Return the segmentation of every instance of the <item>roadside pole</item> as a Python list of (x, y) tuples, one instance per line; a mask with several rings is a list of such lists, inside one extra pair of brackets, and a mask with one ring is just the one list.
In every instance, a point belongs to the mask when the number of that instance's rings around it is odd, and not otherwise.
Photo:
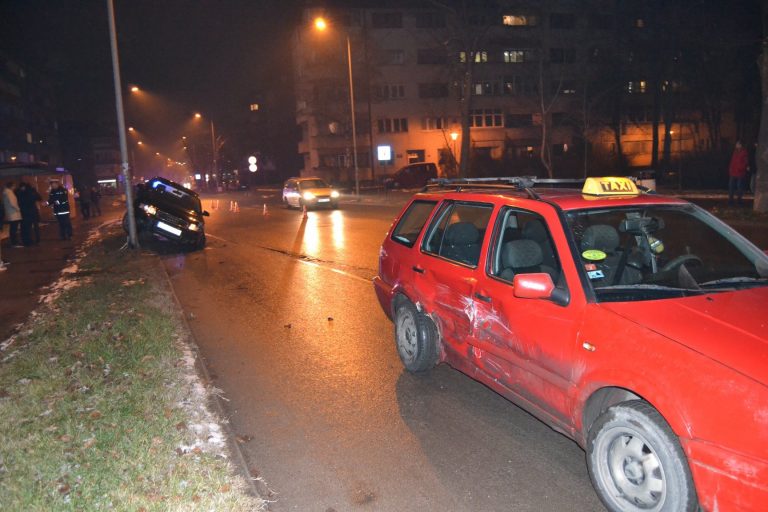
[(130, 165), (128, 160), (127, 139), (125, 131), (125, 121), (122, 96), (122, 90), (116, 32), (114, 9), (113, 0), (107, 0), (109, 20), (113, 70), (119, 138), (120, 142), (122, 165), (122, 171), (124, 180), (126, 197), (126, 206), (128, 222), (128, 240), (127, 244), (129, 248), (134, 249), (139, 247), (137, 235), (135, 213), (133, 207), (133, 195), (131, 173)]

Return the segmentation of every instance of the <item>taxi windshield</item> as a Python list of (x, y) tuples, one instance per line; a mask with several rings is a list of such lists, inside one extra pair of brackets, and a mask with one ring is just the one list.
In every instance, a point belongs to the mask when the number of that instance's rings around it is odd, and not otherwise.
[(640, 207), (581, 210), (566, 213), (566, 220), (577, 250), (575, 260), (584, 270), (584, 274), (598, 301), (628, 301), (675, 297), (768, 285), (768, 256), (729, 227), (704, 210), (693, 205), (657, 205)]

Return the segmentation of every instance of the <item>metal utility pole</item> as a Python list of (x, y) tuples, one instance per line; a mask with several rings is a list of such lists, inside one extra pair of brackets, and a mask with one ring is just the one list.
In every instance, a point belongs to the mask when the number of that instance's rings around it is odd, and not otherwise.
[(126, 206), (128, 222), (128, 248), (139, 248), (137, 233), (135, 214), (133, 207), (133, 193), (130, 166), (128, 159), (127, 139), (126, 135), (119, 61), (117, 42), (113, 0), (107, 0), (112, 58), (118, 129), (121, 150), (122, 168), (125, 186), (126, 196)]
[(217, 151), (215, 135), (214, 124), (212, 118), (210, 121), (211, 132), (212, 148), (212, 156), (213, 164), (212, 173), (214, 177), (216, 177), (217, 171)]
[(353, 149), (354, 175), (355, 177), (355, 193), (358, 200), (360, 199), (359, 180), (359, 174), (357, 150), (356, 123), (355, 116), (353, 77), (352, 68), (351, 45), (349, 36), (347, 33), (346, 39), (349, 79), (351, 120)]

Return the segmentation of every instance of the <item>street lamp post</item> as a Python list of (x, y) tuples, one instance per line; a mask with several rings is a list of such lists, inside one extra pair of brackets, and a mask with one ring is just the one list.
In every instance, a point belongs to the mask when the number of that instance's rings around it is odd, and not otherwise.
[[(358, 201), (360, 197), (359, 180), (359, 173), (357, 149), (356, 123), (355, 116), (354, 88), (351, 51), (351, 43), (349, 34), (346, 34), (346, 42), (349, 88), (349, 97), (351, 118), (352, 138), (352, 147), (354, 171), (355, 183), (355, 194)], [(318, 30), (323, 31), (327, 28), (327, 22), (321, 17), (315, 19), (315, 26)]]

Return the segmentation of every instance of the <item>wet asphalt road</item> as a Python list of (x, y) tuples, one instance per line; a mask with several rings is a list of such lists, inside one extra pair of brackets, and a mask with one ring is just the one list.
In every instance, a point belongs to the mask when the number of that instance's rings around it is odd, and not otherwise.
[(488, 389), (443, 364), (424, 377), (405, 373), (394, 349), (393, 328), (377, 303), (370, 279), (377, 273), (378, 248), (398, 208), (358, 204), (344, 205), (340, 210), (310, 212), (305, 221), (299, 211), (282, 209), (273, 195), (237, 196), (240, 212), (231, 212), (228, 198), (220, 197), (217, 210), (209, 198), (203, 204), (210, 211), (208, 249), (197, 253), (162, 256), (216, 386), (225, 392), (227, 412), (252, 472), (262, 477), (272, 493), (270, 511), (553, 511), (568, 510), (573, 512), (603, 510), (591, 486), (581, 448)]

